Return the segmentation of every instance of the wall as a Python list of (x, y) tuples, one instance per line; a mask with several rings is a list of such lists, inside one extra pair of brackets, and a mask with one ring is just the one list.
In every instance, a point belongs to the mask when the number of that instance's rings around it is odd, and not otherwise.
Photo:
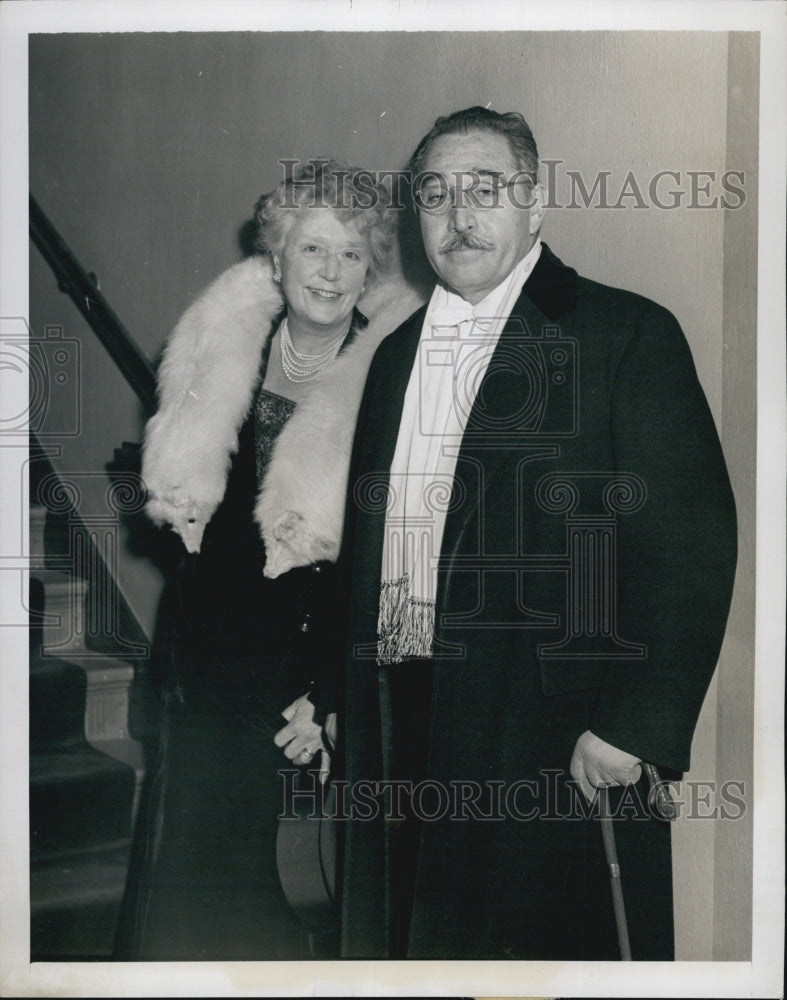
[[(30, 47), (30, 188), (85, 266), (99, 274), (102, 290), (145, 352), (154, 358), (178, 315), (205, 284), (240, 256), (239, 234), (257, 197), (280, 179), (277, 158), (334, 155), (378, 169), (398, 169), (437, 115), (474, 103), (525, 113), (539, 142), (542, 159), (553, 161), (553, 205), (544, 224), (544, 237), (559, 255), (589, 277), (642, 292), (670, 307), (683, 326), (719, 427), (724, 426), (725, 378), (734, 379), (735, 361), (722, 350), (731, 322), (725, 280), (751, 280), (752, 259), (744, 257), (720, 209), (691, 207), (691, 171), (714, 171), (709, 193), (695, 192), (694, 201), (705, 204), (721, 192), (717, 178), (738, 164), (727, 146), (728, 38), (725, 33), (481, 33), (72, 35), (34, 37)], [(34, 251), (31, 255), (31, 326), (38, 336), (46, 324), (60, 323), (82, 346), (82, 432), (62, 442), (61, 470), (95, 472), (85, 483), (83, 504), (95, 514), (105, 508), (103, 466), (123, 440), (140, 440), (140, 415), (136, 402)], [(710, 957), (713, 946), (715, 824), (683, 824), (675, 835), (681, 957)], [(118, 576), (127, 599), (145, 627), (152, 629), (160, 585), (158, 573), (147, 558), (123, 550)], [(696, 736), (693, 773), (714, 777), (719, 744), (717, 696), (713, 688)], [(608, 209), (573, 207), (569, 171), (579, 171), (589, 189), (599, 171), (608, 171)], [(671, 188), (683, 191), (681, 208), (655, 208), (647, 185), (663, 169), (679, 172), (658, 188), (663, 201)], [(721, 958), (746, 949), (745, 934), (724, 932)], [(722, 697), (739, 685), (750, 691), (750, 677), (733, 669), (721, 682)], [(746, 413), (735, 448), (752, 445), (751, 414)], [(631, 170), (642, 194), (619, 197)], [(744, 115), (753, 92), (748, 79), (737, 97)], [(740, 858), (741, 885), (750, 876), (746, 854)], [(743, 928), (749, 915), (727, 899)], [(748, 649), (751, 638), (743, 627), (737, 640)], [(53, 408), (50, 418), (53, 429), (62, 418)]]
[[(727, 633), (718, 668), (719, 702), (717, 731), (716, 780), (742, 782), (748, 790), (747, 803), (753, 803), (755, 796), (751, 740), (754, 718), (753, 696), (755, 597), (755, 544), (756, 458), (752, 444), (756, 430), (757, 284), (752, 265), (757, 257), (757, 224), (758, 198), (754, 184), (744, 211), (726, 213), (725, 230), (723, 405), (722, 439), (737, 501), (739, 526), (739, 558), (736, 584)], [(756, 94), (759, 59), (758, 38), (748, 32), (730, 35), (727, 160), (752, 177), (757, 176), (759, 118), (756, 105), (746, 95)], [(751, 954), (750, 924), (746, 917), (752, 910), (751, 882), (732, 877), (716, 879), (714, 901), (714, 959), (748, 960)], [(750, 811), (740, 822), (716, 824), (715, 859), (719, 871), (733, 873), (742, 858), (752, 857), (752, 818)], [(741, 258), (751, 261), (748, 267), (740, 265)]]

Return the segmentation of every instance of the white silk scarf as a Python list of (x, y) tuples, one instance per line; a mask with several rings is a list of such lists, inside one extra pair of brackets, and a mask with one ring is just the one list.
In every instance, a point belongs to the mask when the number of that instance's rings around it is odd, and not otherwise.
[(405, 396), (402, 418), (390, 473), (381, 576), (381, 596), (378, 623), (378, 664), (389, 664), (433, 655), (437, 569), (446, 517), (450, 507), (457, 457), (469, 416), (501, 332), (517, 298), (540, 255), (541, 244), (540, 238), (504, 280), (474, 307), (441, 284), (434, 289), (426, 314), (416, 356)]

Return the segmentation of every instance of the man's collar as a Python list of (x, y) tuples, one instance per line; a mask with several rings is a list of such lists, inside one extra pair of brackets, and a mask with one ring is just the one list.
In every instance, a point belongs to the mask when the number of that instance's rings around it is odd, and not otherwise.
[(542, 244), (538, 237), (532, 247), (514, 267), (511, 272), (482, 299), (474, 305), (439, 280), (436, 285), (429, 304), (430, 313), (436, 310), (445, 315), (456, 315), (456, 322), (466, 319), (480, 318), (495, 315), (498, 307), (508, 294), (513, 283), (517, 283), (519, 289), (529, 278), (540, 256)]
[[(575, 308), (577, 296), (577, 272), (563, 263), (550, 249), (546, 243), (542, 241), (540, 254), (522, 290), (538, 309), (551, 320), (557, 320), (562, 314)], [(442, 288), (446, 297), (459, 298), (438, 284), (437, 288)]]

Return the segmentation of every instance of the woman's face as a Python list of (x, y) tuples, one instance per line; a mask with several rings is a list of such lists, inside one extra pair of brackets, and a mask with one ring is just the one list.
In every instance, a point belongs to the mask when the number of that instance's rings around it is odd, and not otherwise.
[(287, 305), (289, 326), (292, 331), (326, 336), (339, 332), (342, 325), (346, 324), (361, 294), (371, 259), (368, 240), (352, 222), (346, 224), (329, 208), (304, 208), (300, 209), (298, 219), (286, 234), (284, 247), (280, 255), (273, 256), (280, 269), (282, 289)]

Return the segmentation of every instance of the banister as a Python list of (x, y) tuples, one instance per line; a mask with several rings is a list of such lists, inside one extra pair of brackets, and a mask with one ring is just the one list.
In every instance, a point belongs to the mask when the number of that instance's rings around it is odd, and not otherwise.
[(30, 195), (30, 236), (56, 277), (59, 289), (69, 295), (147, 411), (151, 413), (156, 409), (156, 379), (154, 367), (140, 349), (89, 275), (81, 265), (32, 195)]

